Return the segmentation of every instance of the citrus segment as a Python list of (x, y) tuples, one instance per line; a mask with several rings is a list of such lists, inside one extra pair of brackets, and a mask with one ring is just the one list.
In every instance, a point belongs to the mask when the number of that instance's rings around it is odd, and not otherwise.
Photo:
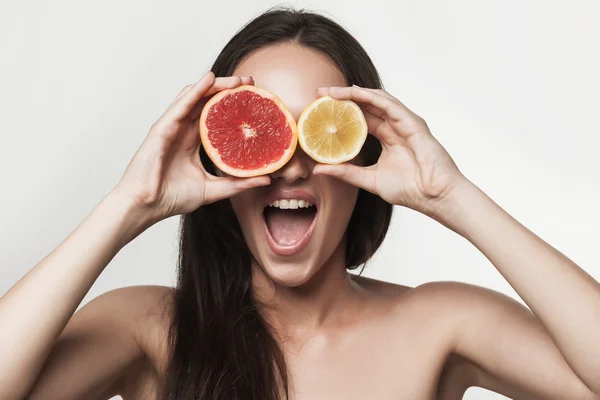
[(335, 164), (348, 161), (357, 156), (367, 137), (367, 125), (364, 115), (358, 105), (350, 100), (340, 100), (334, 99), (329, 96), (323, 96), (311, 103), (303, 112), (298, 121), (298, 140), (301, 147), (309, 156), (321, 163)]
[(271, 173), (284, 165), (294, 153), (297, 142), (297, 129), (295, 120), (283, 102), (274, 94), (264, 89), (249, 85), (244, 85), (219, 92), (208, 101), (201, 112), (199, 129), (202, 144), (208, 156), (219, 169), (233, 176), (246, 177)]

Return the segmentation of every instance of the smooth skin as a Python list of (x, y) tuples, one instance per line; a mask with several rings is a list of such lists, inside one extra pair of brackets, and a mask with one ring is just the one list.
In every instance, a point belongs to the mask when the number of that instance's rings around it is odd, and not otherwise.
[[(305, 92), (278, 85), (264, 53), (260, 71), (247, 59), (233, 73), (255, 77), (216, 78), (209, 72), (193, 85), (186, 86), (152, 128), (118, 184), (55, 250), (21, 278), (0, 300), (0, 399), (105, 399), (120, 393), (124, 399), (154, 399), (157, 382), (165, 367), (167, 349), (164, 344), (169, 320), (172, 289), (160, 286), (134, 286), (112, 290), (92, 300), (73, 315), (96, 278), (122, 247), (158, 221), (227, 197), (257, 196), (266, 184), (314, 182), (327, 188), (342, 184), (371, 191), (394, 205), (409, 207), (432, 218), (467, 239), (485, 255), (531, 309), (496, 291), (458, 282), (430, 282), (414, 288), (346, 274), (337, 260), (338, 250), (324, 264), (304, 270), (306, 283), (285, 285), (285, 275), (276, 286), (266, 284), (277, 266), (264, 270), (254, 267), (257, 290), (262, 294), (284, 294), (268, 315), (286, 340), (282, 346), (288, 358), (295, 399), (460, 399), (468, 387), (480, 386), (516, 399), (600, 399), (600, 285), (589, 274), (514, 219), (461, 173), (440, 143), (433, 137), (424, 120), (386, 91), (346, 86), (335, 66), (318, 54), (287, 44), (268, 49), (270, 60), (294, 59), (300, 70), (287, 65), (285, 72), (302, 76)], [(270, 176), (242, 179), (208, 176), (199, 163), (197, 121), (202, 107), (209, 95), (228, 87), (253, 83), (276, 91), (296, 116), (318, 95), (353, 100), (363, 108), (371, 133), (383, 143), (383, 154), (375, 166), (365, 168), (348, 163), (336, 166), (316, 165), (299, 150), (285, 167)], [(309, 68), (319, 68), (313, 79)]]

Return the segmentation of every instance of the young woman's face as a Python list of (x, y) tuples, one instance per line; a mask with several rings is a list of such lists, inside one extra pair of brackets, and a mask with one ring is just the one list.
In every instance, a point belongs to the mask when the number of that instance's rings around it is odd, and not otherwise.
[[(298, 145), (294, 155), (286, 165), (270, 175), (272, 180), (269, 186), (247, 190), (231, 199), (232, 205), (241, 227), (246, 242), (254, 258), (268, 277), (277, 283), (288, 287), (297, 286), (307, 282), (332, 256), (343, 261), (345, 250), (343, 237), (357, 199), (358, 188), (330, 177), (311, 174), (316, 162), (306, 155)], [(317, 98), (316, 89), (322, 86), (343, 86), (347, 84), (342, 73), (325, 55), (297, 44), (286, 43), (269, 46), (253, 52), (239, 64), (233, 75), (252, 76), (256, 85), (274, 93), (285, 103), (297, 121), (304, 108)], [(291, 207), (304, 204), (304, 208), (292, 209), (282, 209), (267, 206), (277, 200), (287, 200)], [(307, 201), (315, 206), (306, 208)]]

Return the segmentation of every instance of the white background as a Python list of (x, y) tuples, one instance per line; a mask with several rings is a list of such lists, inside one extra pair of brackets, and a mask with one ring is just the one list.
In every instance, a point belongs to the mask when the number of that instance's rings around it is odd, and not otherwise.
[[(600, 101), (600, 4), (596, 1), (458, 1), (399, 1), (371, 0), (365, 3), (324, 0), (284, 3), (320, 11), (346, 26), (368, 51), (382, 75), (386, 89), (423, 118), (466, 175), (512, 215), (600, 280), (598, 242), (600, 179), (598, 161)], [(0, 2), (0, 169), (2, 194), (0, 198), (0, 295), (61, 242), (83, 220), (116, 183), (150, 127), (183, 86), (196, 80), (207, 70), (226, 41), (248, 20), (277, 3), (269, 1), (219, 2), (188, 1), (153, 3), (148, 1), (56, 2)], [(434, 221), (412, 211), (398, 208), (384, 246), (365, 271), (365, 275), (410, 286), (432, 280), (459, 280), (493, 288), (516, 298), (516, 293), (485, 258), (470, 243)], [(133, 284), (173, 284), (176, 249), (177, 217), (151, 227), (116, 256), (90, 290), (83, 303), (110, 289)], [(466, 399), (495, 399), (502, 397), (480, 389), (469, 389)]]

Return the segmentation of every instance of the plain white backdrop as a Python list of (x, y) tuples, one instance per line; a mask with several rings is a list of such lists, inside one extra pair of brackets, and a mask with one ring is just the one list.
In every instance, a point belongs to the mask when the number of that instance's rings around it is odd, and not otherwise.
[[(82, 2), (73, 0), (56, 2), (3, 0), (0, 4), (0, 169), (2, 194), (0, 198), (0, 295), (61, 242), (115, 185), (150, 127), (185, 84), (194, 82), (208, 69), (221, 48), (244, 23), (273, 5), (282, 4), (319, 11), (344, 25), (366, 49), (379, 69), (386, 89), (427, 121), (431, 130), (450, 153), (463, 173), (518, 220), (600, 280), (598, 245), (600, 178), (599, 154), (600, 117), (600, 4), (596, 1), (487, 1), (384, 1), (353, 2), (329, 0), (288, 2), (122, 1)], [(430, 280), (459, 280), (495, 289), (518, 299), (515, 292), (482, 254), (466, 240), (431, 219), (405, 208), (397, 208), (388, 237), (364, 274), (379, 279), (413, 286)], [(178, 218), (173, 217), (150, 228), (118, 253), (91, 289), (81, 305), (102, 293), (121, 286), (144, 284), (174, 285)], [(498, 399), (503, 397), (474, 387), (467, 392), (466, 399)]]

